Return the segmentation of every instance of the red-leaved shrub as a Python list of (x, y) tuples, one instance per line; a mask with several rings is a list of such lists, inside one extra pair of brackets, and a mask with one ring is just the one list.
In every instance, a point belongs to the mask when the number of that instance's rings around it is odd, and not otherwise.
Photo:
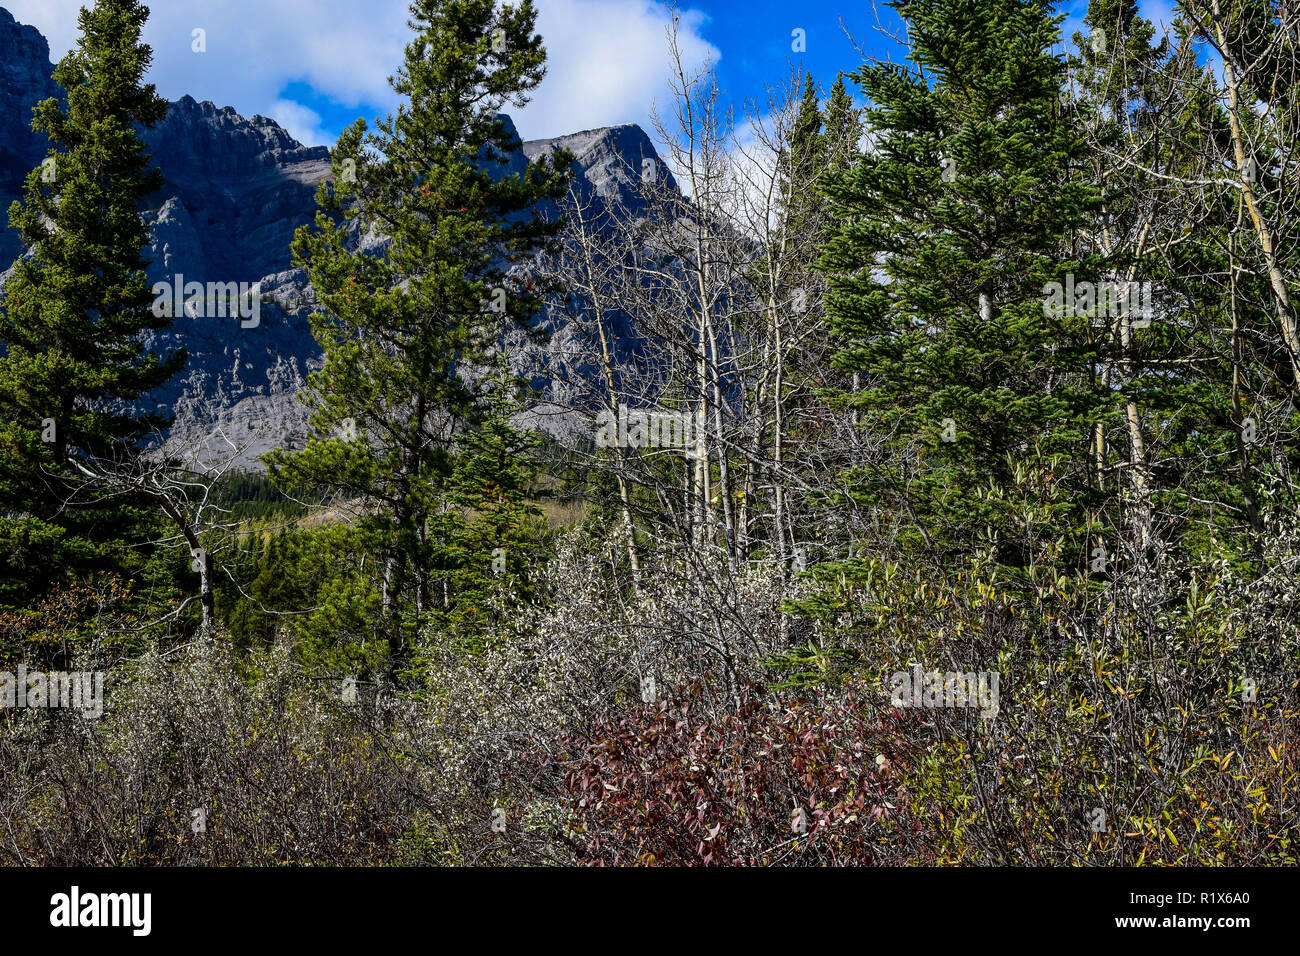
[(702, 704), (704, 685), (697, 684), (675, 699), (641, 707), (626, 715), (601, 719), (583, 739), (567, 741), (572, 760), (566, 783), (574, 814), (574, 836), (586, 847), (584, 861), (592, 865), (820, 865), (918, 863), (926, 860), (897, 777), (910, 755), (898, 728), (903, 716), (847, 689), (797, 693), (745, 688), (737, 710), (714, 718)]

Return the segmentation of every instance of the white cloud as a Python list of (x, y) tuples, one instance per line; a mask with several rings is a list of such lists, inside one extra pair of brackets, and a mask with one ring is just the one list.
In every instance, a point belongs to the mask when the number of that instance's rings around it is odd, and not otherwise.
[[(548, 50), (548, 74), (530, 105), (514, 118), (524, 138), (538, 138), (619, 123), (637, 122), (647, 129), (653, 101), (666, 102), (669, 65), (665, 32), (669, 22), (667, 10), (655, 0), (540, 0), (538, 27)], [(679, 41), (687, 67), (699, 66), (707, 59), (719, 60), (722, 54), (699, 34), (706, 17), (699, 11), (685, 10), (680, 13)]]
[[(172, 0), (153, 4), (144, 36), (153, 48), (154, 60), (150, 78), (164, 95), (173, 100), (184, 94), (234, 107), (243, 115), (270, 114), (286, 83), (301, 81), (338, 102), (354, 105), (365, 101), (390, 102), (387, 76), (399, 59), (406, 39), (406, 0), (366, 0), (365, 4), (339, 0)], [(18, 20), (36, 25), (50, 40), (55, 60), (76, 41), (76, 11), (84, 0), (2, 0)], [(194, 53), (192, 36), (195, 29), (205, 30), (206, 53)]]
[[(301, 104), (283, 99), (286, 85), (300, 81), (340, 105), (386, 111), (397, 103), (387, 79), (399, 64), (408, 37), (408, 0), (168, 0), (151, 4), (152, 15), (144, 35), (155, 51), (151, 79), (163, 95), (173, 100), (184, 94), (232, 106), (244, 116), (260, 113), (298, 125), (305, 135), (321, 138), (320, 117)], [(525, 111), (509, 108), (525, 138), (553, 136), (597, 126), (646, 121), (652, 100), (664, 97), (667, 65), (664, 32), (668, 14), (657, 0), (538, 0), (539, 28), (549, 52), (549, 74)], [(49, 38), (56, 61), (76, 41), (76, 13), (85, 0), (0, 0), (18, 21), (36, 26)], [(700, 36), (704, 14), (685, 10), (681, 23), (683, 51), (692, 64), (719, 53)], [(192, 31), (205, 30), (207, 53), (192, 52)]]
[(321, 116), (312, 109), (291, 100), (280, 99), (273, 104), (267, 115), (278, 123), (292, 136), (306, 146), (330, 145), (334, 140), (321, 126)]

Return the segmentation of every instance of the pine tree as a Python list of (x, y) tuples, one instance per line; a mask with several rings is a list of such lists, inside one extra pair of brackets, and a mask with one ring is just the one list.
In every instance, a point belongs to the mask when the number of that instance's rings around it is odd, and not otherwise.
[(150, 238), (139, 208), (163, 183), (137, 133), (137, 126), (152, 127), (165, 116), (167, 102), (142, 80), (151, 62), (151, 49), (139, 41), (149, 11), (135, 0), (102, 0), (80, 13), (78, 45), (59, 63), (53, 77), (66, 92), (66, 104), (53, 97), (36, 106), (32, 127), (50, 140), (49, 158), (26, 178), (23, 200), (11, 206), (8, 219), (32, 254), (18, 261), (0, 299), (0, 566), (0, 604), (19, 604), (70, 576), (96, 570), (137, 571), (142, 563), (139, 548), (154, 520), (146, 502), (99, 479), (106, 469), (120, 469), (138, 455), (143, 438), (167, 423), (162, 416), (124, 412), (125, 405), (163, 384), (184, 364), (183, 352), (164, 357), (146, 351), (140, 333), (166, 327), (172, 320), (153, 315), (143, 250)]
[(786, 209), (795, 209), (799, 204), (811, 202), (814, 197), (798, 191), (797, 184), (806, 177), (800, 174), (800, 170), (817, 169), (820, 160), (822, 121), (816, 84), (811, 74), (806, 74), (802, 95), (790, 135), (789, 154), (786, 158), (786, 175), (782, 185)]
[(833, 84), (824, 111), (821, 153), (823, 169), (833, 172), (842, 171), (852, 165), (858, 152), (859, 142), (862, 136), (861, 112), (856, 108), (844, 82), (843, 74), (839, 74)]
[[(1154, 225), (1148, 245), (1155, 250), (1143, 267), (1164, 300), (1150, 329), (1134, 336), (1123, 388), (1142, 412), (1158, 530), (1182, 550), (1264, 570), (1270, 485), (1294, 468), (1296, 459), (1293, 371), (1285, 340), (1278, 335), (1276, 304), (1243, 187), (1264, 198), (1285, 193), (1285, 162), (1268, 130), (1275, 109), (1240, 111), (1253, 152), (1246, 154), (1247, 172), (1234, 152), (1232, 126), (1219, 68), (1201, 63), (1198, 27), (1185, 10), (1174, 20), (1174, 50), (1164, 41), (1152, 42), (1153, 27), (1137, 16), (1132, 4), (1097, 0), (1089, 22), (1111, 23), (1122, 39), (1116, 63), (1083, 51), (1093, 69), (1083, 71), (1085, 100), (1094, 114), (1117, 126), (1117, 104), (1102, 95), (1117, 85), (1107, 75), (1122, 71), (1134, 135), (1116, 146), (1100, 174), (1113, 184), (1114, 203), (1122, 226), (1142, 211)], [(1277, 249), (1295, 248), (1280, 230), (1273, 237)], [(1255, 21), (1248, 5), (1241, 6), (1242, 26)], [(1220, 183), (1219, 187), (1188, 189), (1187, 182)]]
[[(509, 267), (550, 243), (560, 227), (532, 211), (540, 200), (558, 200), (565, 190), (568, 162), (564, 156), (531, 164), (522, 173), (508, 173), (504, 157), (519, 141), (497, 112), (507, 101), (522, 105), (544, 75), (545, 52), (533, 29), (537, 12), (530, 0), (499, 7), (491, 0), (417, 0), (410, 9), (416, 35), (392, 84), (405, 103), (371, 134), (362, 120), (343, 133), (334, 154), (335, 181), (322, 187), (316, 229), (300, 228), (294, 243), (295, 261), (305, 268), (324, 308), (313, 319), (313, 331), (325, 354), (324, 367), (310, 379), (307, 400), (317, 403), (313, 421), (317, 434), (300, 453), (275, 452), (267, 458), (272, 476), (281, 482), (320, 487), (373, 504), (362, 528), (371, 535), (383, 566), (383, 603), (394, 668), (402, 665), (421, 619), (435, 608), (436, 547), (430, 536), (430, 521), (444, 506), (457, 437), (474, 424), (479, 405), (467, 369), (486, 354), (505, 321), (524, 324), (540, 309), (542, 290)], [(388, 240), (380, 255), (356, 250), (347, 242), (352, 227)], [(329, 214), (340, 213), (351, 223), (339, 224)]]
[(904, 540), (942, 555), (985, 543), (1001, 561), (1013, 566), (1031, 562), (1037, 549), (1072, 546), (1074, 557), (1084, 556), (1080, 530), (1087, 525), (1091, 490), (1087, 451), (1092, 422), (1109, 401), (1095, 379), (1096, 356), (1087, 317), (1045, 306), (1045, 287), (1070, 275), (1089, 279), (1096, 264), (1073, 256), (1074, 234), (1095, 214), (1100, 197), (1080, 173), (1086, 147), (1057, 107), (1065, 64), (1049, 51), (1059, 40), (1059, 21), (1047, 0), (898, 0), (892, 5), (908, 23), (911, 65), (874, 62), (853, 75), (870, 100), (864, 116), (875, 146), (849, 171), (830, 177), (824, 190), (840, 223), (820, 262), (831, 274), (828, 320), (844, 345), (835, 362), (842, 371), (862, 374), (862, 389), (853, 399), (865, 430), (882, 443), (878, 463), (852, 476), (852, 497), (880, 515), (903, 522)]
[(822, 160), (822, 119), (816, 82), (810, 73), (805, 74), (801, 96), (788, 133), (788, 139), (779, 164), (779, 211), (782, 229), (788, 232), (817, 226), (819, 201), (810, 187), (820, 172)]
[(432, 561), (441, 594), (434, 620), (442, 632), (456, 635), (462, 645), (472, 650), (480, 648), (508, 622), (502, 615), (503, 609), (531, 598), (535, 577), (529, 572), (543, 562), (540, 538), (543, 514), (531, 500), (540, 496), (535, 486), (539, 466), (535, 454), (543, 441), (534, 431), (518, 429), (511, 421), (523, 407), (514, 396), (520, 384), (510, 376), (503, 357), (487, 397), (485, 414), (480, 427), (464, 435), (446, 491), (445, 508), (431, 520)]

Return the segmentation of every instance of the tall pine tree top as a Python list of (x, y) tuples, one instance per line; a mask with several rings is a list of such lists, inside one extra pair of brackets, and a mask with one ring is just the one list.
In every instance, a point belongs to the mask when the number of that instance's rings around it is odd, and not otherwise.
[[(505, 326), (526, 326), (541, 307), (543, 288), (514, 265), (552, 242), (562, 224), (542, 219), (538, 203), (563, 197), (571, 160), (563, 154), (531, 163), (521, 172), (510, 172), (506, 155), (520, 144), (498, 112), (508, 103), (522, 105), (545, 73), (545, 57), (531, 0), (499, 6), (491, 0), (419, 0), (411, 5), (412, 40), (391, 85), (405, 102), (371, 133), (361, 120), (342, 135), (334, 152), (334, 182), (322, 186), (316, 228), (300, 228), (292, 248), (323, 304), (311, 327), (325, 354), (324, 366), (310, 377), (305, 400), (313, 403), (315, 436), (300, 453), (274, 452), (266, 458), (273, 477), (285, 483), (325, 487), (372, 505), (363, 525), (376, 543), (384, 570), (384, 604), (396, 665), (401, 663), (421, 620), (450, 597), (452, 572), (468, 562), (432, 530), (431, 516), (445, 511), (458, 445), (482, 413), (475, 374)], [(349, 229), (330, 214), (355, 220), (361, 231), (388, 240), (379, 255), (357, 250), (349, 242)]]
[(828, 171), (841, 171), (851, 165), (856, 156), (862, 133), (861, 115), (845, 85), (843, 74), (839, 74), (833, 84), (823, 115), (823, 162)]
[(151, 49), (139, 41), (149, 11), (135, 0), (102, 0), (79, 14), (80, 39), (55, 70), (54, 78), (66, 92), (66, 103), (52, 97), (36, 106), (32, 126), (52, 143), (46, 161), (26, 178), (23, 201), (12, 204), (8, 219), (32, 253), (18, 262), (0, 297), (0, 509), (0, 537), (12, 562), (4, 569), (36, 592), (63, 567), (113, 567), (128, 559), (120, 536), (129, 522), (125, 500), (85, 479), (107, 460), (117, 462), (136, 453), (141, 440), (166, 421), (159, 415), (128, 415), (121, 407), (165, 382), (184, 364), (183, 352), (163, 358), (144, 349), (140, 333), (168, 326), (172, 319), (153, 315), (143, 253), (150, 236), (140, 212), (144, 201), (164, 183), (137, 134), (137, 126), (153, 126), (165, 116), (167, 104), (143, 79), (151, 62)]

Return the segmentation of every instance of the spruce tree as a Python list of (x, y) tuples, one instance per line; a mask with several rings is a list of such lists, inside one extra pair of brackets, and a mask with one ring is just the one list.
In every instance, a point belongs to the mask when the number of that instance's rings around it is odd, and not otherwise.
[[(560, 227), (534, 212), (540, 200), (559, 200), (565, 191), (568, 162), (564, 156), (529, 164), (523, 172), (509, 173), (505, 158), (520, 142), (497, 112), (508, 102), (521, 106), (545, 74), (545, 57), (531, 0), (498, 7), (492, 0), (418, 0), (410, 6), (414, 37), (391, 84), (405, 102), (371, 133), (362, 120), (343, 133), (334, 152), (334, 181), (321, 187), (316, 228), (300, 228), (294, 243), (295, 261), (306, 269), (323, 309), (311, 321), (325, 355), (323, 368), (311, 377), (305, 400), (315, 403), (315, 436), (300, 453), (275, 452), (267, 460), (277, 481), (324, 488), (368, 504), (363, 525), (383, 566), (382, 607), (394, 668), (402, 667), (419, 624), (441, 603), (437, 543), (431, 537), (431, 521), (445, 506), (458, 437), (474, 425), (480, 409), (469, 367), (482, 361), (505, 323), (525, 324), (540, 309), (542, 289), (510, 267), (550, 243)], [(347, 239), (354, 231), (386, 240), (380, 253), (357, 250)]]
[(979, 546), (1010, 566), (1033, 562), (1035, 549), (1068, 547), (1081, 559), (1092, 489), (1087, 452), (1092, 423), (1109, 401), (1096, 381), (1096, 353), (1087, 317), (1045, 307), (1045, 287), (1070, 275), (1091, 280), (1096, 265), (1074, 249), (1077, 231), (1095, 216), (1100, 197), (1081, 174), (1087, 148), (1058, 108), (1065, 63), (1050, 52), (1059, 39), (1059, 20), (1046, 0), (899, 0), (891, 4), (908, 23), (910, 64), (872, 62), (853, 75), (870, 100), (864, 118), (875, 145), (852, 169), (828, 178), (824, 189), (839, 223), (820, 260), (831, 275), (828, 320), (843, 346), (835, 361), (843, 372), (860, 374), (862, 390), (852, 397), (863, 426), (882, 449), (872, 464), (849, 477), (852, 497), (889, 521), (898, 521), (904, 542), (940, 556)]
[(844, 82), (843, 74), (839, 74), (832, 86), (823, 114), (823, 126), (821, 150), (823, 167), (829, 172), (840, 172), (852, 165), (856, 157), (862, 133), (861, 112), (856, 108)]
[(787, 208), (796, 200), (809, 201), (813, 197), (791, 195), (793, 180), (799, 179), (797, 170), (817, 166), (819, 159), (821, 142), (822, 118), (818, 102), (817, 87), (811, 74), (806, 74), (802, 95), (791, 134), (790, 151), (786, 164), (797, 172), (787, 171), (784, 187)]
[(36, 105), (32, 127), (51, 142), (47, 160), (26, 178), (23, 199), (10, 207), (8, 220), (31, 252), (17, 263), (0, 296), (0, 605), (21, 605), (58, 582), (96, 570), (138, 571), (154, 519), (147, 503), (102, 479), (107, 472), (120, 470), (139, 454), (143, 439), (167, 421), (160, 415), (129, 413), (127, 405), (165, 382), (184, 364), (183, 352), (164, 357), (146, 351), (140, 334), (168, 326), (170, 319), (154, 316), (143, 251), (150, 236), (140, 212), (143, 201), (163, 185), (139, 137), (137, 127), (152, 127), (165, 116), (167, 104), (143, 79), (151, 62), (151, 49), (139, 40), (149, 11), (136, 0), (100, 0), (93, 8), (80, 10), (78, 44), (58, 65), (53, 76), (66, 93), (66, 103), (54, 97)]
[(532, 597), (535, 576), (530, 572), (542, 563), (543, 512), (531, 501), (541, 495), (535, 486), (539, 465), (535, 455), (543, 440), (534, 431), (518, 428), (512, 421), (522, 407), (515, 396), (520, 384), (509, 374), (503, 357), (486, 398), (486, 410), (480, 426), (462, 437), (454, 468), (446, 487), (445, 507), (430, 520), (432, 560), (441, 587), (433, 619), (447, 633), (455, 634), (460, 647), (476, 651), (500, 634), (509, 621), (507, 609)]

